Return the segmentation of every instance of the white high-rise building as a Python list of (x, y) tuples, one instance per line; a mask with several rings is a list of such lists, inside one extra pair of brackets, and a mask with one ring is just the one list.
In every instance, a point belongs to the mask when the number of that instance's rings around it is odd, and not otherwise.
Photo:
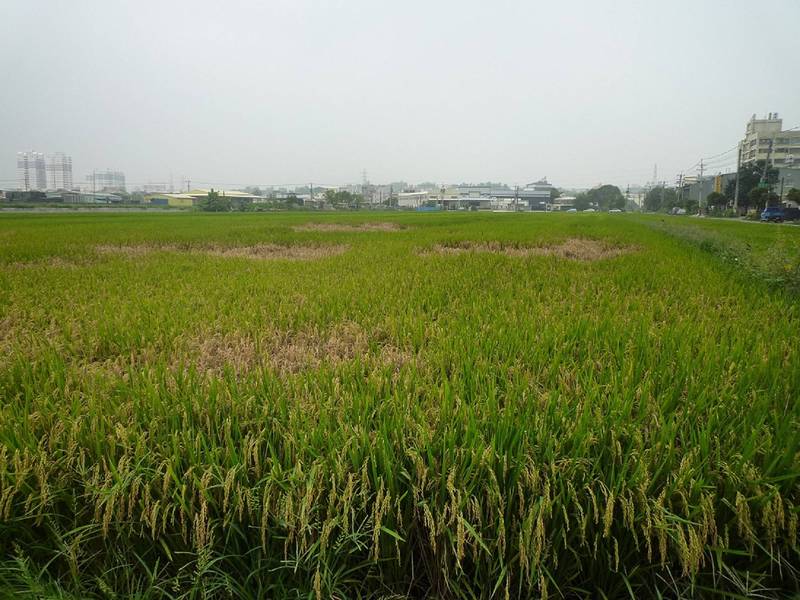
[(48, 175), (48, 185), (51, 190), (72, 190), (73, 186), (72, 167), (72, 158), (62, 153), (55, 153), (48, 157), (47, 171)]
[(783, 122), (777, 113), (770, 113), (766, 119), (757, 119), (755, 114), (747, 124), (745, 137), (739, 144), (739, 160), (741, 165), (754, 164), (769, 158), (772, 167), (800, 168), (800, 131), (794, 130), (783, 130)]
[(47, 175), (44, 154), (37, 152), (17, 152), (17, 167), (18, 189), (25, 191), (30, 191), (34, 190), (43, 191), (47, 189)]

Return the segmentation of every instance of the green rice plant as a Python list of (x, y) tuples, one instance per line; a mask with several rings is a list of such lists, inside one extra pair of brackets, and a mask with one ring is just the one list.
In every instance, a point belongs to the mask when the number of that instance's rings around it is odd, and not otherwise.
[(800, 229), (740, 223), (615, 215), (495, 214), (274, 214), (1, 215), (0, 222), (0, 588), (5, 595), (76, 598), (315, 598), (744, 597), (791, 597), (799, 593), (800, 448), (798, 300), (787, 280), (769, 280), (751, 267), (800, 248)]

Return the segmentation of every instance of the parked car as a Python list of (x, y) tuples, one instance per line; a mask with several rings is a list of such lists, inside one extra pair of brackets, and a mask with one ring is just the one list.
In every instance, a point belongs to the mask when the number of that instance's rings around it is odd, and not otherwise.
[(585, 209), (581, 212), (595, 212), (595, 209), (591, 208), (586, 208), (588, 209)]
[(784, 220), (800, 220), (800, 208), (792, 207), (784, 207)]
[(785, 220), (786, 216), (784, 207), (772, 206), (774, 207), (766, 207), (762, 212), (759, 219), (763, 222), (781, 222)]
[(577, 211), (577, 209), (575, 208), (571, 208), (566, 211), (568, 213), (576, 213)]
[(620, 213), (624, 212), (620, 209), (611, 209), (608, 211), (610, 214), (614, 214)]

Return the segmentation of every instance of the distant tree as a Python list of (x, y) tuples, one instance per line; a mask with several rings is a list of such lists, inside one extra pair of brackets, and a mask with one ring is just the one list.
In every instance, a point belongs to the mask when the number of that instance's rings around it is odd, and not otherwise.
[(285, 202), (287, 207), (291, 207), (302, 206), (302, 200), (298, 198), (295, 193), (290, 193), (286, 198)]
[(589, 196), (586, 192), (581, 192), (576, 195), (575, 200), (573, 204), (577, 210), (584, 210), (591, 207), (591, 202)]
[(646, 193), (644, 200), (644, 207), (646, 211), (656, 212), (662, 209), (664, 190), (664, 186), (655, 186)]
[(770, 192), (767, 187), (754, 187), (749, 192), (747, 196), (748, 203), (747, 204), (748, 208), (751, 206), (759, 210), (763, 209), (768, 203)]
[(706, 206), (711, 209), (719, 209), (724, 208), (728, 205), (728, 200), (724, 194), (714, 191), (709, 194), (706, 198)]
[(344, 207), (357, 208), (363, 203), (364, 199), (361, 194), (355, 194), (345, 190), (339, 190), (327, 189), (324, 194), (326, 202), (336, 206)]
[(668, 212), (675, 207), (679, 207), (683, 208), (679, 200), (676, 188), (668, 188), (664, 186), (656, 186), (649, 190), (645, 195), (644, 204), (646, 210), (655, 212), (660, 211)]
[(550, 199), (551, 201), (556, 199), (557, 198), (561, 195), (561, 191), (557, 188), (553, 187), (550, 191)]
[(800, 189), (795, 188), (791, 188), (786, 195), (786, 200), (795, 203), (800, 204)]
[(588, 191), (589, 200), (599, 208), (604, 210), (615, 209), (621, 209), (625, 208), (625, 198), (621, 191), (617, 186), (606, 184)]
[(769, 190), (765, 198), (765, 206), (780, 206), (780, 198), (778, 194)]
[(252, 199), (248, 198), (239, 198), (231, 202), (231, 209), (236, 211), (247, 212), (254, 210), (254, 204)]
[[(762, 177), (764, 170), (765, 161), (761, 160), (754, 164), (750, 163), (741, 166), (738, 171), (739, 193), (739, 204), (744, 210), (748, 209), (751, 203), (750, 195), (752, 190), (758, 187)], [(729, 202), (733, 203), (735, 199), (736, 184), (736, 180), (730, 180), (726, 186), (724, 193)], [(776, 184), (778, 180), (778, 170), (772, 167), (768, 167), (766, 174), (766, 183), (770, 185)], [(756, 193), (757, 198), (761, 193)]]
[(675, 188), (664, 188), (663, 193), (663, 197), (661, 209), (663, 211), (671, 211), (675, 207), (680, 207), (681, 204), (678, 192)]
[(200, 206), (202, 210), (210, 212), (225, 212), (231, 210), (231, 202), (229, 198), (222, 196), (217, 192), (212, 189)]

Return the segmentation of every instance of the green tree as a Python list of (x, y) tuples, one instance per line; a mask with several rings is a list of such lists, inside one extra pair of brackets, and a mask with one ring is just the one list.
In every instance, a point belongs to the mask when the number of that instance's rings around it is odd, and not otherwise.
[(800, 189), (794, 188), (790, 188), (786, 194), (786, 201), (793, 202), (800, 205)]
[(664, 198), (664, 186), (658, 186), (649, 190), (646, 194), (644, 200), (644, 207), (646, 211), (656, 212), (662, 209), (662, 206)]
[(751, 189), (748, 195), (748, 208), (752, 206), (754, 208), (758, 210), (763, 210), (766, 206), (777, 205), (780, 198), (767, 187), (760, 187), (762, 186)]
[(551, 201), (556, 199), (557, 198), (561, 195), (561, 191), (557, 188), (553, 187), (550, 191), (550, 199)]
[(210, 212), (226, 212), (231, 210), (231, 203), (230, 199), (224, 196), (220, 196), (220, 194), (212, 189), (208, 194), (206, 198), (201, 205), (202, 210)]
[(714, 191), (709, 194), (706, 198), (706, 206), (710, 209), (721, 209), (726, 207), (728, 203), (728, 199), (724, 194)]
[(781, 204), (779, 195), (773, 191), (769, 191), (765, 199), (765, 206), (780, 206)]
[(591, 206), (591, 202), (587, 193), (586, 192), (582, 192), (577, 194), (574, 203), (574, 207), (578, 210), (585, 210)]
[(671, 211), (675, 207), (682, 207), (678, 192), (675, 188), (665, 188), (663, 194), (663, 199), (661, 209), (663, 211)]
[(625, 209), (625, 198), (621, 191), (617, 186), (606, 184), (588, 191), (587, 194), (591, 203), (603, 210), (616, 209)]
[(303, 204), (302, 200), (297, 197), (296, 193), (289, 193), (285, 200), (285, 203), (288, 208), (302, 206)]
[(682, 204), (679, 200), (676, 188), (668, 188), (664, 186), (656, 186), (647, 192), (644, 201), (644, 206), (647, 211), (662, 211), (667, 212), (675, 207), (679, 207), (683, 208)]
[[(761, 180), (764, 168), (765, 161), (761, 160), (754, 164), (750, 163), (741, 166), (738, 171), (739, 193), (739, 206), (746, 211), (752, 203), (750, 194), (752, 190), (758, 186)], [(729, 202), (733, 203), (735, 199), (736, 181), (731, 179), (726, 186), (724, 193)], [(767, 169), (766, 178), (766, 183), (770, 185), (776, 184), (778, 180), (778, 170), (771, 167)], [(756, 197), (760, 196), (757, 192)]]

